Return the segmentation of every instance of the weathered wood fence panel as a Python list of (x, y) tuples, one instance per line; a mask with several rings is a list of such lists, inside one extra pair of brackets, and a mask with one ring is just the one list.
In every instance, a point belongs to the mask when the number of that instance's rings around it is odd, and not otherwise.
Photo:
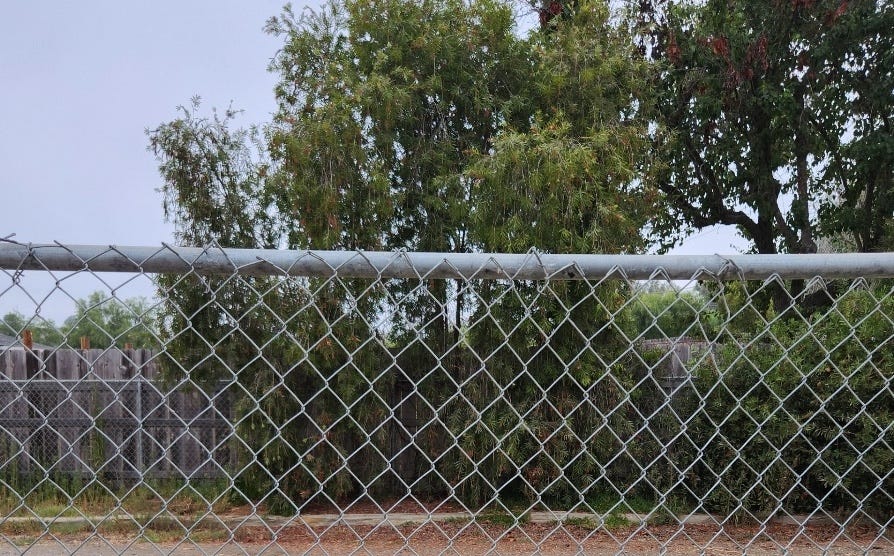
[(194, 388), (165, 386), (159, 371), (158, 359), (152, 351), (137, 349), (42, 350), (8, 349), (0, 351), (0, 478), (67, 475), (93, 477), (122, 481), (151, 478), (202, 478), (223, 477), (234, 461), (231, 403), (222, 383), (216, 391), (205, 393)]
[(707, 357), (713, 357), (716, 348), (714, 344), (701, 340), (684, 337), (643, 340), (638, 347), (643, 351), (656, 350), (663, 355), (661, 361), (656, 367), (656, 379), (666, 394), (670, 395), (678, 388), (689, 379), (690, 371), (690, 361), (698, 362)]
[[(0, 481), (15, 476), (32, 477), (58, 474), (123, 481), (153, 478), (175, 478), (182, 479), (227, 477), (227, 470), (235, 469), (237, 454), (234, 426), (232, 383), (222, 382), (213, 391), (204, 391), (193, 386), (169, 386), (162, 381), (158, 356), (152, 350), (132, 349), (35, 349), (13, 348), (0, 351)], [(657, 379), (668, 396), (687, 380), (690, 361), (711, 355), (715, 346), (686, 338), (643, 341), (640, 350), (657, 350), (663, 355), (655, 370)], [(417, 406), (411, 402), (411, 384), (398, 383), (393, 403), (400, 405), (401, 426), (392, 432), (392, 451), (400, 455), (393, 464), (400, 470), (412, 465), (412, 457), (405, 447), (412, 440), (401, 431), (417, 429)]]

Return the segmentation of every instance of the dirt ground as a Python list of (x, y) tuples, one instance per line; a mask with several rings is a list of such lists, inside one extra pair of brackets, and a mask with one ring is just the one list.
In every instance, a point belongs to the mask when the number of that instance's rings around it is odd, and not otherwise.
[(467, 556), (493, 554), (512, 556), (534, 554), (547, 556), (573, 554), (590, 555), (704, 554), (717, 555), (749, 554), (754, 555), (788, 554), (794, 556), (819, 555), (894, 555), (894, 539), (878, 530), (867, 527), (840, 528), (817, 525), (804, 526), (781, 524), (719, 527), (715, 524), (632, 525), (599, 529), (578, 525), (551, 523), (526, 523), (517, 527), (456, 520), (392, 525), (332, 525), (312, 528), (301, 523), (274, 528), (268, 526), (243, 524), (216, 542), (153, 542), (149, 539), (121, 538), (105, 535), (103, 539), (60, 535), (18, 539), (5, 535), (0, 554), (26, 554), (34, 556), (46, 556), (64, 553), (91, 555), (120, 554), (139, 556), (155, 554), (197, 555), (201, 554), (250, 555), (310, 554), (315, 555), (367, 554), (376, 555), (444, 554)]

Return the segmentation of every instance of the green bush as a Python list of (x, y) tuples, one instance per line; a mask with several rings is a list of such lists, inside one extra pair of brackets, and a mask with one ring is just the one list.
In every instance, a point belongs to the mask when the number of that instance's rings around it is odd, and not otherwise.
[(787, 511), (808, 512), (817, 509), (847, 517), (860, 512), (883, 518), (894, 513), (894, 479), (889, 471), (894, 467), (894, 395), (890, 384), (894, 375), (894, 347), (891, 343), (894, 302), (889, 296), (855, 289), (842, 296), (833, 306), (806, 319), (794, 315), (776, 319), (771, 311), (764, 329), (755, 332), (740, 347), (728, 339), (713, 359), (707, 359), (693, 370), (693, 384), (676, 403), (676, 411), (687, 424), (689, 442), (682, 442), (675, 452), (676, 465), (687, 470), (687, 485), (707, 510), (728, 513), (746, 511), (754, 513)]

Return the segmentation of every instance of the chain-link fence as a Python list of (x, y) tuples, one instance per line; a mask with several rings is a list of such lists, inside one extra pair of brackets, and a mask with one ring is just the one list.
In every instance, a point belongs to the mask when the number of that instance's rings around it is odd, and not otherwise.
[[(0, 450), (0, 551), (144, 553), (503, 553), (876, 553), (894, 551), (890, 529), (894, 520), (894, 255), (688, 257), (259, 251), (253, 250), (32, 245), (0, 244), (0, 310), (15, 309), (0, 326)], [(100, 290), (61, 326), (42, 317), (85, 276)], [(134, 306), (121, 293), (138, 281), (156, 290), (158, 301)]]

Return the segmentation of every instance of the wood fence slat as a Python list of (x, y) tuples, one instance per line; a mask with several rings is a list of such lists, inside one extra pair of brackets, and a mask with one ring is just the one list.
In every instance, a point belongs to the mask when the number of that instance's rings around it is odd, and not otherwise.
[[(0, 478), (10, 483), (11, 476), (50, 472), (55, 474), (97, 477), (112, 484), (155, 477), (159, 478), (220, 476), (219, 467), (210, 463), (210, 458), (233, 457), (224, 450), (212, 450), (219, 434), (230, 435), (234, 427), (229, 419), (230, 400), (220, 395), (211, 404), (206, 395), (196, 389), (171, 391), (161, 383), (156, 354), (146, 349), (69, 349), (28, 351), (19, 348), (0, 351)], [(226, 468), (230, 462), (221, 459), (220, 464)]]
[[(16, 467), (18, 476), (25, 476), (30, 475), (32, 468), (29, 451), (31, 431), (24, 427), (16, 427), (12, 429), (17, 444)], [(27, 378), (27, 372), (25, 362), (25, 351), (21, 349), (8, 351), (10, 359), (9, 379), (24, 382)], [(18, 389), (11, 404), (11, 414), (19, 416), (29, 416), (29, 405), (22, 391)]]
[[(12, 424), (3, 428), (0, 437), (0, 458), (2, 458), (2, 468), (4, 473), (14, 478), (25, 472), (24, 464), (27, 463), (22, 459), (24, 434), (23, 429)], [(0, 416), (6, 417), (21, 416), (23, 407), (20, 388), (15, 387), (0, 393)], [(17, 378), (17, 365), (16, 360), (23, 350), (14, 350), (8, 349), (0, 353), (0, 372), (2, 372), (2, 380), (9, 381)]]

